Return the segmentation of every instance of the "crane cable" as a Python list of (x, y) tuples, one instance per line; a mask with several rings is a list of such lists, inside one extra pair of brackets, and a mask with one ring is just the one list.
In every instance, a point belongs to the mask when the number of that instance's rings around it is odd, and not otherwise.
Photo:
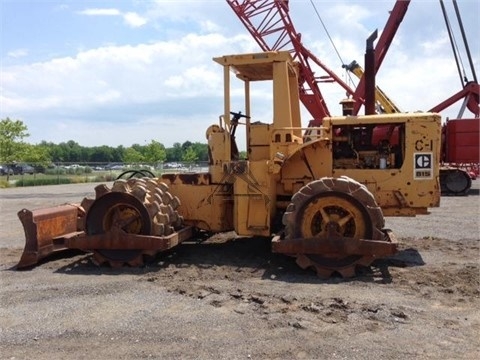
[(461, 60), (459, 48), (454, 35), (452, 29), (449, 18), (444, 5), (443, 0), (439, 0), (441, 7), (446, 26), (453, 52), (457, 67), (457, 70), (463, 87), (468, 81), (462, 59)]
[[(314, 0), (310, 0), (310, 2), (323, 28), (326, 33), (328, 38), (334, 49), (342, 65), (344, 65), (345, 64), (342, 59), (340, 54), (336, 47), (334, 42), (328, 31), (313, 1)], [(351, 83), (353, 84), (353, 81), (351, 75), (349, 71), (345, 71)]]
[(479, 83), (478, 82), (470, 51), (469, 45), (466, 37), (464, 28), (459, 9), (456, 0), (453, 0), (453, 3), (455, 10), (459, 27), (461, 31), (462, 37), (464, 44), (465, 49), (469, 62), (473, 79), (475, 83)]

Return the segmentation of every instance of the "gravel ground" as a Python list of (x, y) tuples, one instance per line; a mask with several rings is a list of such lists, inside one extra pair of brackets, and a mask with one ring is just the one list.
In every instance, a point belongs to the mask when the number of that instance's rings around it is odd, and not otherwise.
[(429, 215), (412, 218), (387, 218), (387, 224), (401, 241), (400, 252), (395, 256), (375, 262), (371, 268), (360, 269), (357, 278), (345, 280), (338, 278), (323, 280), (297, 267), (292, 259), (271, 253), (268, 241), (252, 238), (237, 238), (231, 233), (213, 237), (203, 244), (187, 243), (159, 256), (142, 268), (112, 269), (93, 265), (90, 255), (71, 252), (51, 259), (28, 271), (14, 271), (14, 266), (19, 259), (23, 248), (23, 231), (15, 213), (25, 207), (30, 209), (78, 201), (87, 195), (92, 196), (95, 184), (64, 185), (18, 189), (0, 189), (0, 282), (0, 359), (126, 359), (147, 358), (212, 359), (395, 359), (404, 358), (427, 359), (480, 359), (479, 267), (480, 243), (479, 234), (480, 201), (478, 179), (468, 197), (442, 197), (442, 206)]

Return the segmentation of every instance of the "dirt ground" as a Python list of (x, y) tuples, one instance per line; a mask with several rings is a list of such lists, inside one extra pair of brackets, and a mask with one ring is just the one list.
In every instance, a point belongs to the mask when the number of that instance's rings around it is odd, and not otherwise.
[(233, 233), (213, 237), (202, 243), (187, 243), (159, 256), (142, 268), (98, 268), (92, 263), (90, 255), (71, 252), (53, 258), (28, 271), (15, 271), (14, 267), (22, 252), (24, 238), (16, 212), (24, 207), (35, 208), (78, 201), (85, 195), (92, 195), (94, 184), (64, 185), (23, 189), (0, 189), (0, 359), (7, 359), (177, 359), (480, 359), (480, 274), (479, 270), (480, 248), (480, 185), (478, 179), (468, 197), (442, 197), (442, 207), (433, 210), (431, 215), (414, 218), (388, 218), (387, 225), (395, 232), (401, 243), (400, 252), (392, 257), (376, 261), (372, 267), (360, 269), (356, 278), (320, 280), (312, 272), (299, 269), (291, 258), (271, 253), (268, 241), (252, 238), (236, 238)]

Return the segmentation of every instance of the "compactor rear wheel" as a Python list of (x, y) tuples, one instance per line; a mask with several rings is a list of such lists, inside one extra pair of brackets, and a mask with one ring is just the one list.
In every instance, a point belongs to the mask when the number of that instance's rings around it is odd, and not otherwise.
[[(328, 239), (329, 228), (333, 228), (337, 234), (345, 238), (379, 240), (384, 240), (384, 235), (381, 230), (385, 224), (382, 212), (372, 195), (365, 186), (347, 177), (339, 178), (325, 178), (311, 182), (299, 190), (294, 196), (283, 217), (285, 228), (286, 239), (314, 238)], [(301, 254), (296, 254), (298, 265), (303, 268), (314, 268), (320, 277), (329, 278), (335, 271), (345, 277), (354, 276), (356, 265), (369, 266), (374, 259), (371, 255), (347, 255), (339, 253), (328, 253), (323, 255)]]
[(465, 171), (461, 169), (453, 168), (440, 168), (440, 181), (442, 194), (447, 195), (463, 195), (467, 194), (470, 189), (472, 185), (472, 181), (470, 175)]
[[(133, 179), (128, 180), (120, 179), (115, 181), (111, 189), (104, 185), (96, 187), (96, 199), (88, 210), (86, 217), (85, 230), (88, 235), (104, 234), (116, 227), (130, 234), (164, 236), (169, 235), (182, 226), (183, 218), (179, 216), (176, 210), (180, 203), (178, 198), (172, 195), (168, 190), (168, 186), (156, 179), (149, 178)], [(113, 267), (119, 267), (124, 265), (139, 266), (143, 264), (143, 255), (155, 256), (156, 251), (115, 249), (93, 249), (94, 261), (98, 264), (108, 263)]]

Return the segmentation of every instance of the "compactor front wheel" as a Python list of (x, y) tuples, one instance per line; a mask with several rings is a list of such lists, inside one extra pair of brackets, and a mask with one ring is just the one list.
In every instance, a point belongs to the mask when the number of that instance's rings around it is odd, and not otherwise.
[[(140, 178), (142, 179), (116, 180), (111, 189), (102, 184), (96, 188), (96, 198), (89, 208), (85, 219), (85, 231), (87, 235), (94, 235), (103, 234), (114, 231), (121, 231), (129, 234), (163, 236), (169, 235), (182, 226), (182, 217), (178, 215), (176, 210), (179, 205), (179, 200), (170, 194), (167, 186), (163, 183), (159, 183), (156, 179)], [(125, 265), (136, 266), (143, 265), (143, 255), (155, 255), (156, 251), (149, 250), (133, 249), (129, 244), (128, 249), (109, 248), (106, 246), (101, 249), (93, 249), (94, 262), (98, 264), (109, 263), (113, 268)]]
[[(375, 252), (369, 253), (363, 250), (356, 254), (354, 250), (344, 252), (343, 249), (351, 249), (364, 239), (382, 241), (386, 238), (382, 231), (384, 220), (382, 212), (372, 195), (365, 186), (352, 179), (342, 177), (340, 178), (325, 178), (311, 182), (299, 190), (294, 196), (283, 217), (283, 223), (285, 227), (285, 241), (298, 239), (298, 243), (305, 239), (317, 241), (323, 252), (307, 253), (304, 246), (299, 247), (299, 252), (290, 254), (296, 256), (298, 265), (303, 268), (314, 268), (320, 277), (329, 278), (335, 271), (345, 277), (355, 276), (355, 269), (357, 265), (369, 266), (375, 258)], [(343, 242), (341, 246), (336, 246), (335, 241)]]

